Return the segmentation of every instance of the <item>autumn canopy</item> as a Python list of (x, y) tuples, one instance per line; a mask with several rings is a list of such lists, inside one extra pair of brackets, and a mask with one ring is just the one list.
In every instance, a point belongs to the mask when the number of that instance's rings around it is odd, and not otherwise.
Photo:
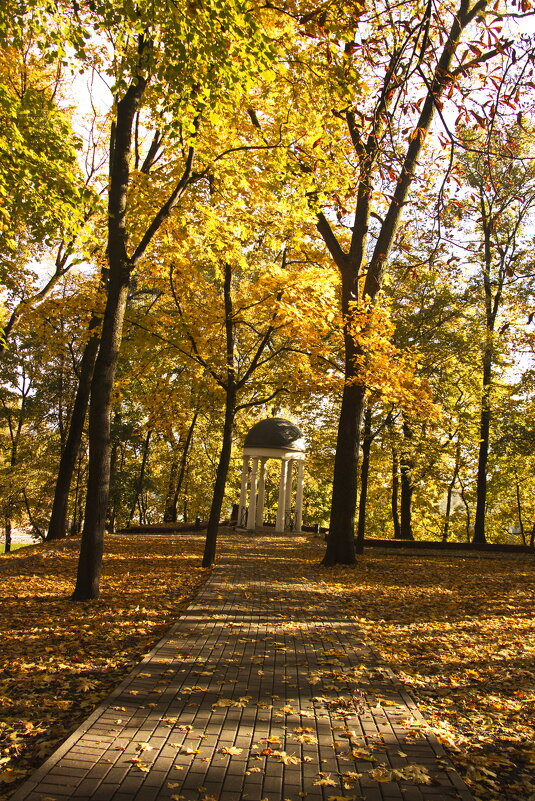
[[(198, 518), (207, 525), (204, 566), (216, 559), (218, 525), (249, 492), (240, 452), (245, 433), (259, 420), (276, 417), (299, 423), (309, 444), (308, 482), (289, 472), (290, 519), (328, 530), (324, 565), (352, 564), (367, 538), (534, 545), (535, 525), (533, 452), (535, 440), (532, 233), (535, 192), (533, 96), (534, 54), (528, 0), (405, 2), (248, 3), (98, 0), (58, 3), (5, 1), (0, 12), (0, 201), (2, 515), (7, 551), (16, 528), (50, 540), (81, 533), (81, 548), (74, 600), (97, 597), (106, 533), (132, 524), (187, 523)], [(277, 525), (277, 480), (269, 463), (261, 468), (266, 489), (258, 522)]]

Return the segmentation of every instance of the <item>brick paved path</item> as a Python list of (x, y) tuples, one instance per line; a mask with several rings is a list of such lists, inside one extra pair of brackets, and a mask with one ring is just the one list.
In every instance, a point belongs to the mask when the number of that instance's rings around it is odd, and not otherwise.
[[(273, 538), (267, 543), (238, 535), (226, 538), (220, 560), (209, 581), (170, 632), (110, 697), (12, 797), (12, 801), (131, 801), (262, 801), (324, 801), (341, 798), (370, 801), (436, 801), (472, 798), (436, 740), (426, 730), (425, 723), (410, 696), (391, 671), (360, 641), (358, 627), (333, 603), (320, 579), (315, 583), (292, 574), (290, 558), (297, 541)], [(417, 782), (428, 773), (433, 783)]]

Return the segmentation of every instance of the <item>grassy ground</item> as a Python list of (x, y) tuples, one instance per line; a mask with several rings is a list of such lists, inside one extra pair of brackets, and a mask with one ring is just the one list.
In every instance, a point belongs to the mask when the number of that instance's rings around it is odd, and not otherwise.
[[(535, 560), (531, 557), (464, 557), (368, 552), (354, 568), (320, 569), (321, 542), (294, 551), (289, 568), (324, 582), (339, 602), (342, 614), (352, 614), (361, 628), (363, 636), (408, 685), (440, 740), (444, 743), (476, 797), (482, 801), (535, 801)], [(136, 537), (108, 537), (101, 599), (83, 605), (69, 602), (79, 543), (71, 541), (34, 546), (0, 558), (1, 617), (0, 702), (3, 712), (0, 728), (0, 795), (2, 801), (94, 708), (168, 628), (209, 572), (199, 567), (203, 536)]]

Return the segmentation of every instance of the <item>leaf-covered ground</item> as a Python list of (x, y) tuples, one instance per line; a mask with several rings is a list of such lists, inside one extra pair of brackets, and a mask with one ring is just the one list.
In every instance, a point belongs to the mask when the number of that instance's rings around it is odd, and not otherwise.
[(200, 567), (202, 537), (174, 536), (146, 537), (108, 536), (106, 546), (101, 599), (85, 603), (74, 603), (69, 600), (75, 575), (79, 543), (71, 540), (21, 549), (12, 554), (0, 557), (0, 593), (2, 614), (0, 620), (0, 709), (0, 799), (5, 799), (25, 776), (39, 765), (120, 681), (171, 625), (209, 572)]
[[(366, 553), (355, 568), (319, 569), (322, 542), (289, 554), (295, 573), (325, 582), (340, 604), (341, 613), (354, 615), (366, 639), (412, 690), (435, 733), (446, 747), (479, 801), (535, 801), (535, 558), (499, 558)], [(108, 537), (102, 598), (84, 605), (69, 602), (77, 555), (77, 542), (51, 543), (0, 558), (0, 581), (2, 596), (0, 678), (0, 755), (1, 801), (78, 725), (168, 628), (208, 573), (199, 567), (203, 537)]]
[(340, 604), (358, 620), (366, 640), (391, 666), (416, 697), (435, 733), (447, 749), (476, 798), (487, 801), (535, 801), (535, 557), (511, 558), (507, 555), (490, 558), (466, 558), (386, 554), (381, 555), (371, 552), (359, 558), (357, 569), (344, 568), (323, 569), (322, 574), (340, 600)]

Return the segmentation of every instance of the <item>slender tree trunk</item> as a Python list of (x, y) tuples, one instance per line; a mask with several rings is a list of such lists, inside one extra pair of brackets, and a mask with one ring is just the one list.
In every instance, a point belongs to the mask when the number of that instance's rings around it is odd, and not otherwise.
[[(412, 500), (414, 489), (413, 477), (412, 475), (414, 466), (413, 460), (409, 455), (406, 444), (402, 452), (400, 460), (401, 495), (400, 512), (400, 539), (410, 540), (414, 539), (412, 528)], [(403, 430), (405, 443), (410, 443), (412, 436), (412, 432), (410, 426), (404, 421)]]
[(12, 521), (8, 516), (5, 520), (5, 540), (4, 553), (8, 554), (11, 552), (12, 538)]
[(215, 560), (218, 527), (222, 508), (231, 454), (234, 423), (236, 408), (236, 391), (232, 384), (227, 388), (226, 395), (225, 415), (222, 444), (216, 474), (212, 501), (209, 516), (202, 566), (207, 567), (211, 566)]
[(175, 491), (177, 484), (177, 480), (179, 468), (179, 461), (175, 454), (176, 443), (173, 443), (173, 456), (170, 469), (163, 518), (164, 522), (177, 522), (177, 508), (174, 502)]
[(457, 474), (457, 470), (456, 470), (448, 486), (447, 490), (446, 505), (444, 522), (442, 539), (443, 543), (448, 541), (449, 531), (449, 527), (451, 512), (451, 506), (453, 491), (456, 480)]
[[(117, 464), (117, 457), (119, 449), (119, 443), (114, 441), (111, 448), (110, 463), (110, 490), (108, 500), (108, 507), (106, 515), (107, 522), (106, 529), (111, 532), (115, 532), (115, 526), (117, 515), (118, 497), (119, 493), (116, 486)], [(114, 419), (116, 420), (121, 418), (121, 413), (117, 412)], [(121, 471), (124, 463), (124, 453), (122, 453), (121, 466)]]
[(372, 441), (372, 433), (371, 429), (372, 417), (372, 407), (368, 401), (364, 415), (363, 426), (362, 457), (360, 476), (360, 485), (359, 508), (357, 531), (356, 552), (360, 554), (363, 553), (366, 525), (366, 508), (368, 485), (370, 461), (370, 453)]
[(86, 345), (81, 361), (79, 381), (71, 417), (69, 429), (60, 461), (47, 537), (48, 541), (62, 538), (66, 536), (66, 522), (70, 489), (82, 438), (90, 392), (92, 376), (99, 345), (99, 339), (97, 335), (98, 318), (93, 317), (89, 323), (90, 338)]
[(521, 497), (520, 488), (520, 484), (518, 480), (518, 477), (515, 473), (516, 485), (516, 497), (517, 513), (520, 531), (521, 536), (523, 544), (526, 545), (526, 539), (523, 521), (522, 510)]
[(473, 543), (486, 543), (485, 525), (487, 492), (487, 472), (490, 435), (491, 408), (490, 401), (492, 354), (490, 346), (485, 349), (483, 365), (483, 386), (480, 419), (480, 430), (476, 488), (476, 506)]
[(166, 522), (177, 522), (177, 513), (178, 501), (185, 475), (187, 462), (195, 428), (198, 412), (196, 411), (193, 417), (187, 433), (182, 452), (178, 476), (174, 488), (174, 492), (171, 503), (166, 510), (164, 518)]
[(394, 532), (394, 539), (400, 539), (401, 537), (400, 521), (399, 516), (399, 464), (398, 455), (395, 447), (392, 452), (392, 486), (391, 503), (392, 517)]
[(531, 530), (529, 546), (530, 548), (534, 548), (535, 544), (535, 522), (534, 520), (533, 525)]
[(73, 507), (73, 517), (70, 534), (74, 536), (79, 534), (81, 530), (81, 524), (83, 517), (82, 481), (82, 453), (79, 449), (78, 462), (76, 473), (76, 480)]
[(461, 490), (461, 498), (465, 507), (466, 513), (466, 534), (467, 542), (470, 542), (471, 534), (471, 517), (470, 508), (466, 498), (465, 489), (464, 485), (461, 479), (459, 479)]
[(445, 516), (444, 523), (442, 541), (445, 542), (448, 540), (449, 532), (449, 527), (451, 511), (451, 506), (453, 491), (457, 478), (460, 467), (460, 444), (458, 441), (456, 449), (456, 455), (454, 471), (452, 478), (448, 485), (447, 492)]
[(143, 515), (142, 506), (140, 499), (142, 492), (147, 460), (148, 458), (150, 440), (154, 429), (148, 429), (143, 446), (142, 453), (142, 459), (139, 476), (136, 482), (134, 498), (130, 511), (128, 521), (128, 526), (130, 526), (137, 506), (139, 505), (140, 521), (140, 526), (142, 523), (141, 519)]

